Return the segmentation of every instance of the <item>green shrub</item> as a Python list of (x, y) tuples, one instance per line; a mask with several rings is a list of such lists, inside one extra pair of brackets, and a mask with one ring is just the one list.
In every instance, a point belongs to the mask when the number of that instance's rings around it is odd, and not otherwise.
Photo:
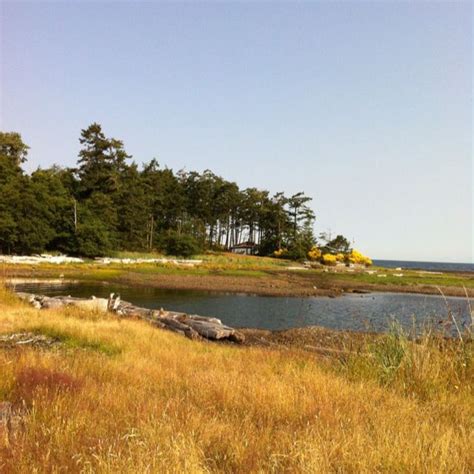
[(160, 246), (161, 248), (166, 254), (185, 257), (189, 257), (196, 254), (200, 253), (203, 249), (199, 242), (192, 236), (188, 234), (179, 234), (174, 231), (163, 237)]
[(112, 247), (109, 235), (104, 226), (99, 222), (89, 222), (78, 227), (76, 236), (77, 244), (77, 248), (76, 253), (82, 256), (92, 258), (105, 256), (110, 252)]

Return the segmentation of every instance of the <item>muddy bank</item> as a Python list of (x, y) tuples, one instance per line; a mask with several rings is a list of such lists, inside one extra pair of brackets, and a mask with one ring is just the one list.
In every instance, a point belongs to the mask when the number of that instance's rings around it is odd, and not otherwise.
[(212, 291), (232, 293), (241, 293), (266, 296), (336, 296), (343, 293), (339, 288), (319, 288), (315, 285), (300, 280), (294, 275), (276, 272), (267, 276), (252, 277), (252, 276), (236, 277), (221, 275), (156, 275), (143, 277), (143, 275), (131, 274), (120, 276), (114, 280), (127, 285), (147, 286), (171, 290), (191, 290)]
[(462, 287), (449, 286), (415, 285), (410, 284), (404, 285), (384, 284), (368, 284), (356, 282), (353, 282), (349, 285), (345, 282), (340, 284), (334, 284), (334, 289), (338, 288), (344, 292), (381, 292), (404, 293), (409, 293), (433, 295), (441, 295), (440, 290), (445, 296), (462, 297), (466, 297), (466, 292), (469, 297), (474, 297), (474, 289), (465, 289)]
[(364, 348), (367, 343), (381, 337), (381, 334), (337, 330), (329, 329), (318, 326), (309, 326), (311, 327), (297, 328), (282, 330), (238, 329), (245, 337), (244, 345), (249, 346), (256, 346), (287, 350), (290, 349), (302, 349), (306, 351), (314, 352), (322, 355), (335, 356), (359, 352), (365, 350)]
[(474, 296), (474, 290), (461, 287), (450, 286), (418, 285), (411, 284), (397, 285), (389, 283), (385, 284), (372, 284), (353, 280), (336, 281), (326, 281), (317, 275), (301, 275), (280, 271), (278, 272), (268, 272), (268, 276), (254, 277), (236, 277), (220, 275), (152, 275), (130, 274), (117, 277), (114, 281), (129, 285), (140, 285), (173, 290), (195, 290), (250, 294), (266, 296), (324, 296), (335, 297), (347, 293), (383, 292), (410, 293), (440, 295), (439, 289), (447, 296), (453, 296), (466, 297), (466, 290), (469, 296)]

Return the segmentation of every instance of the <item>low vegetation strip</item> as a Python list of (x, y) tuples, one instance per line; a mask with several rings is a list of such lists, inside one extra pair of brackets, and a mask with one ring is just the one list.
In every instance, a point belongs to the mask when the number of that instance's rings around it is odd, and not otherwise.
[(474, 296), (474, 274), (460, 273), (440, 273), (432, 274), (409, 270), (402, 271), (377, 267), (370, 270), (332, 267), (328, 268), (306, 268), (301, 265), (295, 269), (287, 262), (277, 259), (221, 253), (217, 254), (198, 256), (202, 263), (192, 267), (173, 264), (153, 263), (144, 263), (131, 265), (111, 264), (105, 266), (97, 263), (20, 265), (4, 264), (0, 267), (0, 273), (5, 278), (17, 280), (21, 278), (69, 279), (88, 281), (101, 281), (132, 285), (143, 285), (168, 289), (181, 289), (251, 293), (263, 295), (308, 296), (340, 295), (344, 292), (365, 290), (376, 291), (408, 292), (438, 295), (440, 287), (445, 295), (452, 296)]
[(0, 290), (0, 333), (7, 334), (22, 331), (39, 332), (66, 340), (94, 341), (120, 348), (120, 354), (111, 357), (99, 351), (60, 348), (49, 351), (26, 346), (13, 349), (0, 348), (0, 400), (22, 421), (15, 433), (0, 440), (0, 472), (11, 472), (171, 472), (472, 472), (474, 465), (472, 439), (474, 417), (472, 347), (470, 340), (445, 342), (430, 338), (414, 343), (397, 333), (367, 343), (347, 357), (323, 357), (292, 347), (282, 350), (258, 347), (239, 347), (192, 341), (152, 327), (145, 323), (75, 308), (62, 308), (41, 312), (20, 302), (8, 291)]

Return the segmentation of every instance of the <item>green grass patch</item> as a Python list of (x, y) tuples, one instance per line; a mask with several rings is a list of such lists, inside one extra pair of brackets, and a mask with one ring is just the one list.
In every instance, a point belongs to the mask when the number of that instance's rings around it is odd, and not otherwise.
[(269, 257), (249, 256), (228, 253), (222, 252), (224, 253), (210, 253), (196, 256), (197, 259), (202, 259), (205, 265), (231, 268), (283, 268), (294, 264), (294, 262)]
[(243, 269), (229, 270), (223, 269), (225, 270), (217, 270), (213, 272), (213, 274), (220, 275), (236, 277), (250, 277), (261, 278), (269, 275), (265, 271), (259, 270), (247, 270)]
[(133, 273), (155, 275), (153, 274), (166, 275), (209, 275), (209, 269), (200, 267), (182, 267), (171, 264), (138, 264), (136, 265), (130, 265), (126, 267), (123, 267), (122, 275), (128, 273)]
[(164, 258), (165, 256), (158, 252), (145, 252), (125, 251), (117, 251), (112, 253), (110, 256), (113, 258), (130, 259), (147, 259)]
[(108, 356), (116, 356), (122, 352), (121, 348), (113, 344), (96, 338), (92, 339), (63, 331), (53, 327), (45, 325), (41, 325), (30, 329), (25, 330), (38, 335), (42, 335), (59, 341), (65, 348), (72, 349), (82, 349), (101, 353)]
[[(443, 274), (421, 274), (411, 271), (394, 271), (390, 269), (377, 268), (377, 273), (371, 274), (363, 272), (325, 272), (324, 270), (316, 269), (291, 272), (297, 274), (310, 276), (322, 284), (330, 285), (335, 282), (357, 282), (369, 285), (387, 285), (410, 286), (418, 286), (425, 285), (445, 287), (451, 286), (460, 288), (465, 287), (469, 289), (474, 287), (474, 277), (449, 273)], [(395, 276), (394, 273), (402, 273), (404, 276)], [(377, 275), (386, 275), (381, 277)]]
[[(412, 273), (398, 272), (403, 273), (403, 277), (398, 277), (388, 272), (379, 272), (377, 274), (355, 273), (348, 273), (326, 274), (327, 279), (350, 281), (357, 281), (369, 284), (394, 285), (408, 286), (409, 285), (453, 286), (470, 288), (474, 288), (474, 278), (448, 274), (438, 275), (414, 274)], [(380, 273), (386, 275), (386, 277), (379, 277)]]

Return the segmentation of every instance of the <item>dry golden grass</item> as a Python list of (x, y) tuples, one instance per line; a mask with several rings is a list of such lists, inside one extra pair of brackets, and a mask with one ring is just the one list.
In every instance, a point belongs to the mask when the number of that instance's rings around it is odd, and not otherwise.
[[(415, 350), (434, 354), (423, 363), (417, 354), (418, 369), (424, 371), (415, 387), (407, 387), (405, 381), (413, 374), (400, 364), (399, 376), (381, 377), (373, 357), (348, 360), (342, 367), (339, 361), (322, 361), (305, 352), (279, 351), (193, 342), (171, 333), (155, 329), (145, 323), (78, 311), (37, 311), (18, 302), (7, 292), (0, 290), (0, 334), (26, 329), (58, 336), (67, 343), (56, 349), (0, 349), (0, 400), (12, 401), (25, 411), (24, 428), (12, 442), (4, 445), (0, 453), (0, 472), (103, 472), (107, 473), (190, 472), (469, 472), (474, 469), (473, 440), (472, 367), (453, 364), (443, 367), (443, 352), (420, 346)], [(426, 385), (432, 387), (431, 391), (417, 390)]]

